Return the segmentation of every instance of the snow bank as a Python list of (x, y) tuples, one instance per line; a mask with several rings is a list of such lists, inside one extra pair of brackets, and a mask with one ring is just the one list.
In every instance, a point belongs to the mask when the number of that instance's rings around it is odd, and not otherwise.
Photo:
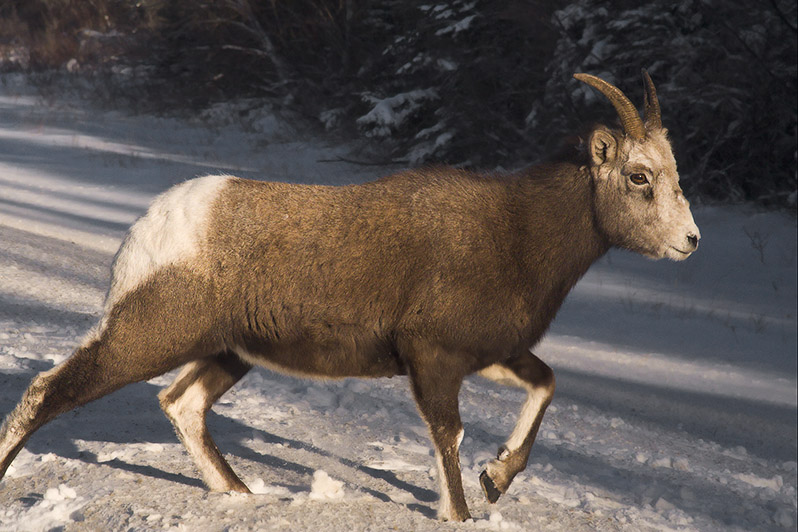
[(317, 500), (330, 501), (343, 499), (345, 495), (343, 486), (343, 482), (332, 479), (324, 470), (319, 470), (313, 473), (313, 480), (310, 493), (309, 498), (313, 500)]
[(9, 526), (0, 521), (0, 531), (33, 532), (48, 531), (61, 528), (84, 521), (84, 517), (80, 510), (87, 502), (82, 498), (78, 497), (75, 490), (64, 484), (47, 489), (42, 499), (31, 506), (24, 519)]

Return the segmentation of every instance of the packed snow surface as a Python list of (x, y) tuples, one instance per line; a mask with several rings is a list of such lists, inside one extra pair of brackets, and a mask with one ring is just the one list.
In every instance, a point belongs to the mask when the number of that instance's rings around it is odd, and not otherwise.
[[(0, 483), (0, 530), (307, 530), (555, 530), (795, 530), (796, 513), (796, 220), (792, 216), (737, 207), (696, 207), (694, 213), (703, 237), (699, 251), (684, 263), (656, 262), (615, 250), (599, 261), (576, 287), (536, 353), (555, 369), (558, 386), (527, 468), (495, 506), (486, 503), (477, 477), (512, 429), (524, 393), (473, 377), (465, 382), (460, 398), (465, 434), (461, 453), (465, 489), (473, 521), (442, 524), (435, 519), (437, 476), (431, 445), (403, 378), (312, 382), (255, 369), (217, 403), (209, 417), (211, 434), (254, 495), (209, 493), (157, 403), (156, 394), (175, 374), (133, 385), (55, 420), (33, 436)], [(281, 181), (339, 184), (366, 181), (393, 170), (335, 162), (347, 149), (298, 133), (266, 109), (243, 126), (228, 119), (241, 114), (222, 107), (187, 121), (96, 110), (72, 98), (40, 99), (18, 79), (6, 77), (0, 91), (0, 417), (11, 410), (34, 375), (63, 360), (99, 318), (108, 283), (110, 262), (125, 232), (158, 193), (193, 176), (219, 172)]]

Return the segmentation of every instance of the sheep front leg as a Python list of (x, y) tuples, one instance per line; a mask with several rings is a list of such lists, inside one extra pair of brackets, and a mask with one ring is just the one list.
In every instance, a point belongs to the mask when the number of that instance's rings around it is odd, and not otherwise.
[(555, 388), (555, 378), (552, 370), (536, 356), (529, 352), (481, 370), (480, 375), (494, 381), (521, 387), (527, 390), (527, 398), (520, 413), (518, 421), (510, 437), (499, 450), (497, 459), (490, 462), (480, 476), (480, 482), (486, 497), (490, 503), (495, 503), (501, 495), (506, 492), (515, 476), (526, 467), (531, 449), (539, 429), (544, 413), (552, 398)]
[(463, 437), (463, 430), (458, 407), (458, 395), (463, 378), (449, 368), (436, 364), (435, 366), (425, 365), (419, 368), (410, 368), (409, 375), (414, 396), (421, 415), (428, 426), (435, 449), (440, 483), (440, 503), (438, 516), (441, 520), (464, 521), (471, 517), (465, 499), (462, 480), (459, 456), (459, 447)]

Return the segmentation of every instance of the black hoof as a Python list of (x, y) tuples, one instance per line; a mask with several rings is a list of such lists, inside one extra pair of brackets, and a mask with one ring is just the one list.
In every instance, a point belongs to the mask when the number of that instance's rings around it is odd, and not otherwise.
[(501, 492), (497, 488), (485, 469), (480, 475), (479, 479), (484, 493), (488, 501), (492, 504), (496, 503), (500, 496), (501, 496)]

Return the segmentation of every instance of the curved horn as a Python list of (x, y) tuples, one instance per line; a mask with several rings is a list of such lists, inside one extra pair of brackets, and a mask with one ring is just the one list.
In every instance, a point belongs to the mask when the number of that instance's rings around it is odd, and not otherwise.
[(645, 91), (645, 102), (644, 119), (647, 129), (662, 129), (661, 113), (655, 87), (651, 78), (646, 70), (642, 68), (642, 74), (644, 79)]
[(625, 133), (638, 140), (644, 138), (646, 133), (645, 126), (634, 104), (625, 96), (621, 90), (609, 83), (595, 76), (581, 73), (576, 73), (573, 77), (587, 84), (598, 90), (607, 97), (615, 108), (618, 114)]

